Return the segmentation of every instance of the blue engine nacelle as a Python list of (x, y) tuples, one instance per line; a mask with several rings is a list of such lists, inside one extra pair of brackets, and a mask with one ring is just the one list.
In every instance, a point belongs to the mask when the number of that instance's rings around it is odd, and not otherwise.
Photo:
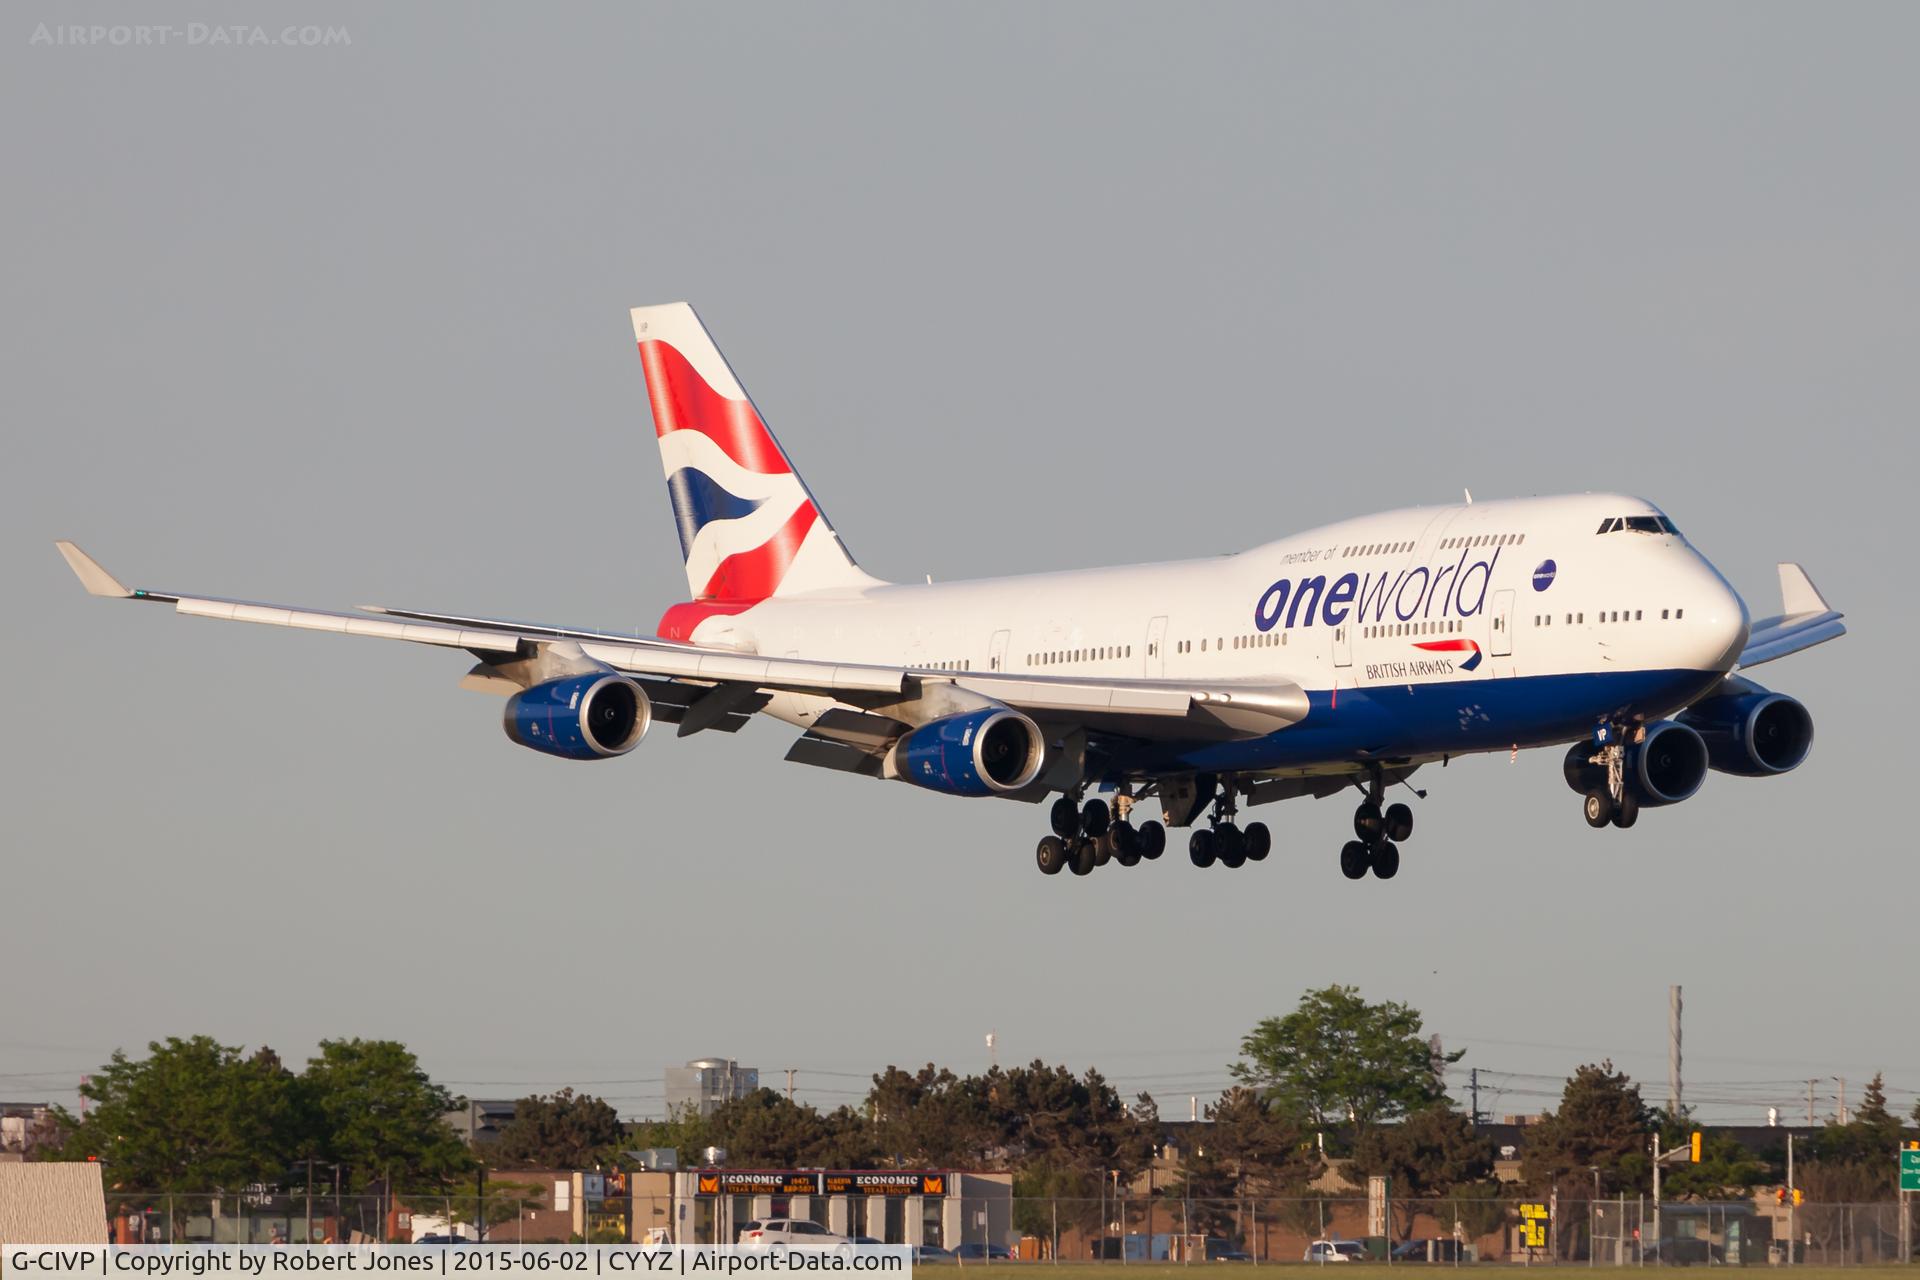
[[(1645, 725), (1643, 738), (1628, 747), (1624, 770), (1626, 788), (1641, 807), (1655, 807), (1681, 802), (1699, 790), (1709, 766), (1709, 749), (1701, 734), (1688, 724), (1670, 720)], [(1563, 763), (1563, 774), (1570, 788), (1581, 793), (1606, 789), (1606, 769), (1591, 762), (1597, 750), (1588, 743), (1577, 743), (1569, 748)]]
[(1692, 706), (1679, 719), (1697, 731), (1705, 741), (1712, 769), (1741, 776), (1770, 776), (1795, 769), (1808, 757), (1813, 737), (1813, 723), (1809, 711), (1796, 699), (1752, 686), (1749, 690), (1715, 696)]
[(899, 779), (929, 789), (958, 796), (979, 797), (1016, 791), (1032, 783), (1041, 771), (1045, 755), (1045, 739), (1035, 723), (1025, 716), (1007, 709), (989, 709), (953, 716), (921, 726), (902, 738), (894, 749), (893, 766)]
[(602, 673), (560, 679), (529, 687), (508, 699), (503, 722), (508, 738), (525, 747), (569, 760), (593, 760), (625, 755), (640, 742), (651, 722), (650, 700), (636, 683), (620, 676)]

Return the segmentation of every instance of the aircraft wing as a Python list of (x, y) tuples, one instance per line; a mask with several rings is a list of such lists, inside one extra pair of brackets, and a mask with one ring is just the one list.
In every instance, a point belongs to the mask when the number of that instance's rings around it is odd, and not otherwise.
[(482, 661), (462, 683), (470, 688), (508, 694), (555, 673), (600, 667), (639, 678), (663, 715), (688, 733), (703, 728), (735, 728), (772, 693), (815, 694), (867, 710), (866, 719), (908, 725), (936, 717), (916, 716), (915, 703), (930, 706), (952, 701), (948, 686), (1025, 712), (1047, 726), (1091, 728), (1142, 738), (1256, 737), (1302, 720), (1309, 706), (1305, 692), (1295, 683), (1193, 682), (920, 670), (906, 667), (765, 656), (608, 632), (364, 606), (352, 611), (321, 610), (126, 587), (72, 542), (56, 544), (89, 594), (173, 605), (178, 614), (467, 649)]
[(1843, 613), (1832, 610), (1799, 563), (1780, 563), (1778, 567), (1782, 596), (1782, 614), (1754, 621), (1751, 626), (1748, 640), (1734, 670), (1741, 670), (1777, 659), (1844, 635)]

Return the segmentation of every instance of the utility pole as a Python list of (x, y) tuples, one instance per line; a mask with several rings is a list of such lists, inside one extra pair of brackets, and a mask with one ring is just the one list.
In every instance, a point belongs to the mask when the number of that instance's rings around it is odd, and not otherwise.
[(1478, 1075), (1477, 1067), (1470, 1069), (1471, 1117), (1472, 1127), (1478, 1128), (1481, 1121), (1479, 1102)]
[(1669, 1113), (1676, 1121), (1681, 1117), (1683, 1102), (1682, 1071), (1682, 988), (1678, 984), (1670, 986), (1669, 999)]
[(786, 1100), (791, 1104), (794, 1097), (794, 1085), (796, 1069), (792, 1068), (785, 1069), (786, 1081)]
[(1794, 1177), (1794, 1135), (1789, 1131), (1787, 1146), (1786, 1171), (1788, 1190), (1788, 1220), (1787, 1243), (1788, 1247), (1786, 1261), (1790, 1266), (1793, 1262), (1796, 1233), (1796, 1195)]
[(1844, 1125), (1848, 1123), (1848, 1116), (1846, 1098), (1846, 1080), (1844, 1076), (1835, 1076), (1838, 1085), (1837, 1102), (1837, 1119), (1839, 1124)]
[(1815, 1094), (1817, 1082), (1817, 1078), (1808, 1078), (1807, 1083), (1807, 1106), (1806, 1121), (1809, 1127), (1816, 1125), (1816, 1105)]

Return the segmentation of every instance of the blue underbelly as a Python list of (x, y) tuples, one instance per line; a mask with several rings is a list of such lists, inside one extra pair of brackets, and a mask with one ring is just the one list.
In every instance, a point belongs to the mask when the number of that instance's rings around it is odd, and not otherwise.
[(1600, 718), (1615, 716), (1661, 717), (1686, 706), (1722, 678), (1717, 672), (1670, 669), (1488, 679), (1309, 692), (1308, 717), (1280, 732), (1255, 740), (1183, 746), (1171, 743), (1151, 752), (1151, 768), (1223, 771), (1293, 767), (1344, 760), (1457, 753), (1568, 743), (1588, 735)]

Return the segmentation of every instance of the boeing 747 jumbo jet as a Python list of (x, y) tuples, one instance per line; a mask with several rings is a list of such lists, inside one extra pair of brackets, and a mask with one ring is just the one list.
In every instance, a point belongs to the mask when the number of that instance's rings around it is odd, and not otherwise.
[[(91, 594), (167, 604), (182, 614), (446, 646), (477, 657), (462, 687), (505, 696), (505, 733), (516, 744), (570, 761), (603, 760), (633, 751), (654, 721), (732, 733), (758, 712), (800, 729), (785, 759), (961, 796), (1054, 802), (1035, 860), (1046, 875), (1159, 858), (1170, 826), (1188, 829), (1191, 862), (1235, 868), (1267, 857), (1273, 841), (1264, 823), (1237, 824), (1240, 807), (1354, 788), (1361, 798), (1338, 865), (1348, 878), (1395, 876), (1414, 813), (1387, 793), (1422, 766), (1470, 753), (1556, 747), (1590, 826), (1632, 827), (1641, 810), (1691, 798), (1711, 771), (1757, 778), (1790, 772), (1808, 756), (1813, 721), (1801, 702), (1753, 683), (1747, 670), (1842, 635), (1846, 629), (1798, 565), (1780, 564), (1781, 614), (1753, 623), (1741, 598), (1659, 509), (1636, 497), (1585, 495), (1415, 508), (1353, 518), (1220, 558), (940, 584), (882, 583), (857, 566), (691, 307), (679, 302), (631, 312), (691, 598), (667, 608), (653, 637), (370, 606), (338, 613), (126, 587), (69, 541), (57, 546)], [(1136, 822), (1137, 807), (1151, 797), (1163, 820)]]

